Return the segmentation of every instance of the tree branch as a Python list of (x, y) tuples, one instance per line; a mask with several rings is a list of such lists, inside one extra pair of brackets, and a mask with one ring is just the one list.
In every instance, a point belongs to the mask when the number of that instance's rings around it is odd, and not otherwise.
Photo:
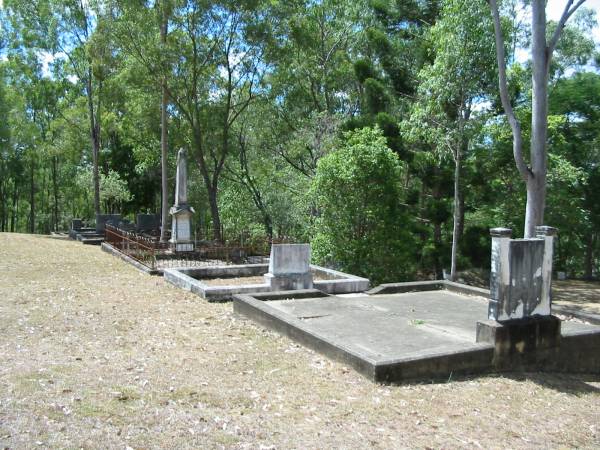
[(574, 0), (568, 0), (557, 26), (549, 43), (547, 48), (548, 62), (549, 67), (549, 61), (556, 46), (560, 37), (561, 33), (565, 26), (566, 22), (570, 17), (586, 0), (578, 0), (576, 4), (571, 8)]
[(499, 12), (496, 0), (489, 0), (489, 2), (493, 18), (495, 35), (497, 60), (499, 73), (499, 82), (500, 98), (513, 134), (513, 154), (517, 168), (522, 178), (526, 181), (532, 174), (531, 170), (525, 162), (522, 149), (522, 137), (521, 126), (514, 113), (509, 96), (507, 83), (504, 41), (502, 34)]

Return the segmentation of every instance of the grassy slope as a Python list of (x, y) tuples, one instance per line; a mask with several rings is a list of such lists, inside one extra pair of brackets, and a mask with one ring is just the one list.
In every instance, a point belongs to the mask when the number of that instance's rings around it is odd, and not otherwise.
[(0, 234), (0, 448), (50, 447), (91, 448), (232, 448), (302, 448), (479, 447), (488, 448), (591, 447), (600, 446), (600, 378), (534, 374), (464, 379), (449, 383), (394, 386), (378, 386), (345, 368), (232, 314), (230, 304), (209, 304), (156, 278), (143, 274), (95, 247), (38, 236)]

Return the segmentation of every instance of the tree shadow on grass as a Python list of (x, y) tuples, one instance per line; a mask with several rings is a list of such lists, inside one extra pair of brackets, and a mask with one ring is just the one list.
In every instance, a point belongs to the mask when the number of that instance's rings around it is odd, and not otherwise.
[(426, 380), (407, 380), (403, 382), (389, 383), (392, 386), (404, 386), (412, 384), (443, 384), (455, 382), (458, 383), (474, 381), (493, 378), (504, 378), (519, 382), (523, 382), (530, 381), (542, 387), (559, 392), (577, 396), (595, 393), (600, 393), (600, 374), (578, 374), (547, 372), (487, 372), (489, 373), (476, 374), (466, 375), (468, 374), (452, 375), (446, 379), (441, 378)]
[(600, 282), (591, 282), (576, 280), (570, 280), (568, 281), (557, 281), (553, 282), (553, 302), (557, 305), (577, 311), (593, 313), (600, 313)]
[(585, 394), (596, 393), (600, 393), (600, 374), (577, 374), (546, 372), (512, 372), (510, 373), (503, 373), (502, 376), (516, 381), (531, 381), (545, 388), (551, 389), (559, 392), (577, 396)]

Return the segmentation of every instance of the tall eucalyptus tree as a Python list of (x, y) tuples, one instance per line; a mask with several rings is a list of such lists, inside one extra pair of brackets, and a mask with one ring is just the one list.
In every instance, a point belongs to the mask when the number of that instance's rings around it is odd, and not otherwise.
[(513, 134), (513, 153), (517, 169), (526, 185), (527, 197), (524, 231), (524, 237), (535, 237), (535, 227), (543, 224), (546, 201), (546, 184), (548, 160), (547, 142), (548, 126), (548, 83), (552, 57), (567, 21), (586, 0), (567, 0), (559, 21), (552, 29), (548, 27), (546, 16), (546, 0), (531, 0), (531, 22), (530, 27), (532, 48), (532, 99), (531, 136), (529, 162), (525, 158), (523, 148), (523, 136), (520, 123), (514, 112), (509, 93), (506, 70), (505, 44), (497, 0), (489, 0), (494, 24), (494, 33), (496, 45), (497, 64), (499, 71), (499, 88), (501, 101)]

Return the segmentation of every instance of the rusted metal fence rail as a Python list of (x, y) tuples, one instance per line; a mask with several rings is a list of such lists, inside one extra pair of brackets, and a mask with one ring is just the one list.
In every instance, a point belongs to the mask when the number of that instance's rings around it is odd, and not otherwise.
[(169, 243), (162, 243), (156, 238), (145, 236), (107, 224), (105, 228), (105, 242), (126, 255), (153, 270), (174, 267), (193, 267), (228, 264), (239, 264), (263, 261), (261, 259), (270, 254), (270, 245), (279, 241), (258, 240), (254, 241), (245, 240), (244, 245), (239, 245), (229, 242), (225, 245), (204, 241), (196, 242), (195, 250), (191, 252), (173, 252)]
[(108, 224), (105, 227), (105, 242), (109, 244), (124, 254), (134, 259), (144, 265), (152, 269), (156, 269), (156, 258), (160, 243), (152, 239), (138, 235), (136, 233), (123, 230)]

